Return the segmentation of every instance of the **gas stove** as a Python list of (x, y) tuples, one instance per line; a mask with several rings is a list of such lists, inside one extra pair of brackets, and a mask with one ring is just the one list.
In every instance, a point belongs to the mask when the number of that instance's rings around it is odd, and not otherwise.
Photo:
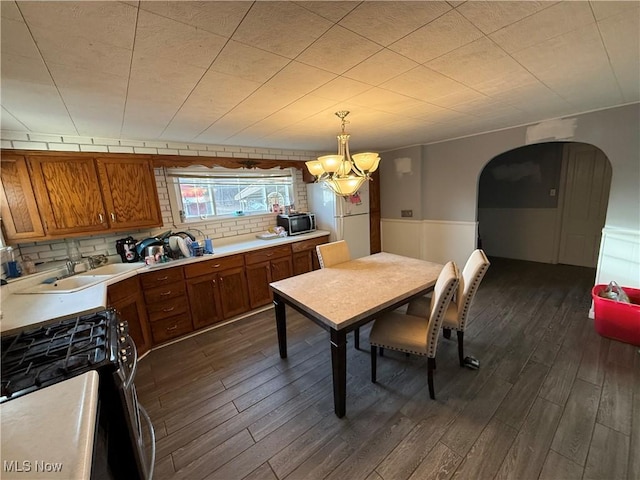
[(110, 309), (97, 313), (68, 319), (44, 326), (26, 330), (16, 335), (3, 337), (1, 341), (1, 383), (0, 402), (6, 401), (86, 372), (111, 366), (115, 371), (117, 346), (116, 313)]
[[(92, 477), (115, 479), (148, 479), (152, 478), (155, 455), (155, 435), (148, 415), (138, 401), (134, 383), (137, 361), (137, 354), (134, 342), (128, 334), (128, 325), (115, 310), (109, 309), (92, 314), (61, 320), (39, 327), (25, 330), (18, 334), (1, 337), (1, 390), (0, 403), (12, 400), (44, 387), (63, 381), (91, 370), (97, 370), (100, 379), (98, 416), (94, 443)], [(141, 420), (146, 423), (147, 429), (143, 428)]]

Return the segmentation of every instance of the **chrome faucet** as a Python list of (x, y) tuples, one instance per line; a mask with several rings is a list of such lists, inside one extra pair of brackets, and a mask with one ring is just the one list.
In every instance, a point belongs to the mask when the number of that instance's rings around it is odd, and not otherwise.
[(75, 269), (78, 264), (82, 262), (78, 261), (67, 260), (66, 263), (67, 272), (67, 276), (71, 276), (75, 274)]
[(89, 256), (88, 259), (90, 269), (94, 269), (99, 267), (108, 263), (108, 259), (107, 256), (103, 254), (93, 256)]

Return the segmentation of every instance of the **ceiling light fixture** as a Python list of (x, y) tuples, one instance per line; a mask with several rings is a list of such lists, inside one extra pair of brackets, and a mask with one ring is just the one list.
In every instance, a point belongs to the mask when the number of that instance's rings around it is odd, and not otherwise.
[(377, 170), (380, 159), (377, 153), (368, 152), (351, 155), (349, 151), (349, 142), (350, 134), (345, 132), (346, 118), (350, 111), (339, 111), (334, 114), (341, 119), (341, 133), (337, 135), (338, 145), (338, 154), (321, 156), (316, 160), (305, 162), (309, 172), (316, 177), (316, 181), (322, 181), (337, 195), (345, 197), (356, 193), (365, 181), (370, 180), (370, 174)]

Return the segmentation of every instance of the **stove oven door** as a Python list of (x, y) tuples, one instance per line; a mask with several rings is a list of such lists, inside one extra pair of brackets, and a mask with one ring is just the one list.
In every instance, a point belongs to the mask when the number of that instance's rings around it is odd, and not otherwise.
[[(120, 394), (127, 419), (128, 428), (140, 477), (144, 479), (149, 480), (153, 477), (153, 471), (155, 460), (155, 433), (149, 416), (138, 400), (134, 382), (137, 365), (137, 354), (135, 345), (131, 337), (127, 335), (124, 344), (119, 345), (120, 357), (120, 369), (116, 373), (121, 387)], [(125, 351), (129, 352), (126, 358), (121, 354)]]

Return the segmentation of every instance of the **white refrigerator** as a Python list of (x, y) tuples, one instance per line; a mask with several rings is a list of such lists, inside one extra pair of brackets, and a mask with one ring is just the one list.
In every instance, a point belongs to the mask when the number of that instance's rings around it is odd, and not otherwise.
[(349, 246), (350, 254), (353, 259), (370, 255), (369, 196), (369, 185), (366, 181), (358, 192), (358, 197), (342, 197), (335, 195), (332, 190), (322, 183), (307, 184), (307, 197), (309, 212), (314, 213), (316, 217), (317, 228), (321, 230), (327, 230), (331, 232), (330, 241), (346, 240)]

